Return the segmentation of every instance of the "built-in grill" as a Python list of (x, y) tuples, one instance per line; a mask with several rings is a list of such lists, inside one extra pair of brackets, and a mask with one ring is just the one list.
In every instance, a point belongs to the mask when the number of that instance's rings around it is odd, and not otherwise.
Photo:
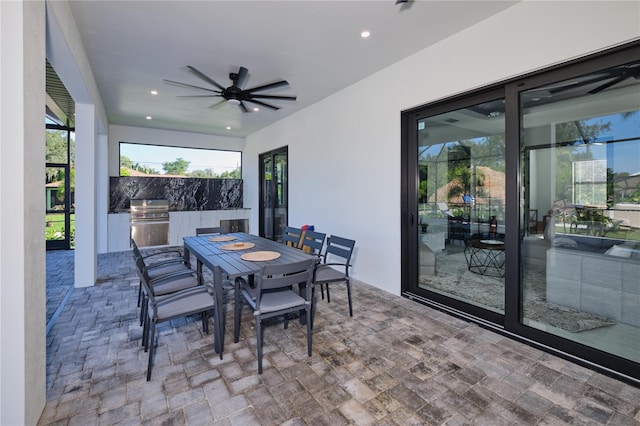
[(169, 202), (165, 199), (132, 199), (130, 205), (130, 213), (131, 237), (139, 247), (169, 245)]

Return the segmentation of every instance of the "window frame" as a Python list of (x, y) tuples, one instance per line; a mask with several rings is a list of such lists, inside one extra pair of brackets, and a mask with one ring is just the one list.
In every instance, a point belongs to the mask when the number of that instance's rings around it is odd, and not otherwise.
[[(221, 173), (216, 173), (218, 176), (209, 177), (205, 176), (191, 176), (187, 175), (183, 176), (174, 176), (163, 174), (159, 171), (158, 174), (145, 174), (144, 177), (170, 177), (191, 178), (214, 179), (242, 179), (242, 162), (243, 152), (239, 150), (224, 149), (174, 145), (156, 144), (142, 143), (138, 142), (118, 141), (118, 177), (127, 177), (127, 175), (122, 175), (122, 169), (123, 167), (121, 162), (122, 156), (122, 148), (123, 144), (128, 145), (135, 145), (149, 147), (153, 147), (182, 150), (197, 150), (208, 151), (214, 153), (235, 153), (239, 154), (239, 160), (238, 167), (230, 173), (234, 173), (237, 169), (239, 172), (237, 177), (219, 177)], [(176, 156), (176, 160), (182, 157)], [(165, 161), (171, 161), (169, 158)]]

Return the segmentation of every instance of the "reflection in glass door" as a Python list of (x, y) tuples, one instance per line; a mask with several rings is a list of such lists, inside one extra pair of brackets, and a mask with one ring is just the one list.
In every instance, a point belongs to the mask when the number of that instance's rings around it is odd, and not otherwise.
[(283, 231), (288, 222), (288, 149), (286, 147), (266, 153), (260, 155), (260, 236), (278, 241), (281, 240)]
[(402, 113), (402, 295), (509, 335), (520, 336), (543, 349), (608, 374), (639, 383), (640, 374), (640, 184), (640, 44), (635, 44), (478, 91), (407, 111)]
[(459, 301), (500, 315), (504, 314), (505, 290), (505, 141), (504, 100), (497, 99), (417, 120), (417, 219), (418, 287), (438, 296)]
[(531, 210), (543, 211), (538, 233), (525, 233), (521, 239), (523, 271), (521, 287), (523, 311), (521, 320), (526, 325), (634, 362), (640, 361), (640, 215), (640, 80), (626, 74), (627, 69), (639, 74), (640, 60), (628, 64), (600, 70), (563, 81), (531, 88), (520, 93), (521, 113), (521, 141), (523, 180), (526, 184), (521, 191), (521, 202)]
[(46, 208), (45, 227), (46, 249), (70, 249), (74, 247), (75, 217), (73, 209), (74, 191), (74, 174), (73, 161), (74, 155), (72, 134), (72, 129), (62, 126), (47, 123), (46, 143), (45, 204)]

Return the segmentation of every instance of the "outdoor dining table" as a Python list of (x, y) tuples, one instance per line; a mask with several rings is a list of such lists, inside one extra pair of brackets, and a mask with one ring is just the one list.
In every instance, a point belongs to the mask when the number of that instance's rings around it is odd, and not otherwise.
[[(224, 234), (184, 237), (184, 259), (188, 264), (191, 253), (197, 260), (196, 271), (201, 284), (203, 265), (213, 271), (216, 307), (214, 320), (216, 329), (214, 339), (216, 352), (222, 354), (224, 347), (225, 318), (226, 308), (223, 302), (223, 274), (228, 281), (233, 282), (239, 277), (248, 277), (252, 279), (253, 275), (259, 273), (261, 266), (269, 264), (287, 264), (318, 257), (316, 256), (278, 242), (254, 235), (245, 233), (231, 233)], [(267, 260), (245, 260), (249, 256), (254, 256), (258, 259), (269, 259)]]

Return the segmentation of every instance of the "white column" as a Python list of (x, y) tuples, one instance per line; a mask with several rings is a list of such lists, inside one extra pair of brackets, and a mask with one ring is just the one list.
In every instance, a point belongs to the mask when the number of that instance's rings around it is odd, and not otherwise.
[(97, 177), (97, 162), (96, 157), (97, 147), (97, 122), (94, 105), (77, 103), (76, 107), (75, 126), (75, 251), (75, 287), (85, 287), (94, 285), (97, 277), (96, 201)]
[(108, 244), (108, 222), (109, 200), (109, 183), (108, 162), (109, 158), (108, 153), (108, 138), (106, 134), (99, 134), (96, 150), (97, 160), (97, 192), (97, 200), (96, 204), (97, 208), (97, 249), (98, 253), (106, 253), (109, 251)]
[(45, 150), (44, 112), (45, 98), (45, 2), (0, 2), (0, 236), (0, 343), (0, 425), (36, 424), (46, 401), (45, 303), (46, 299), (44, 218), (45, 218), (44, 164)]

